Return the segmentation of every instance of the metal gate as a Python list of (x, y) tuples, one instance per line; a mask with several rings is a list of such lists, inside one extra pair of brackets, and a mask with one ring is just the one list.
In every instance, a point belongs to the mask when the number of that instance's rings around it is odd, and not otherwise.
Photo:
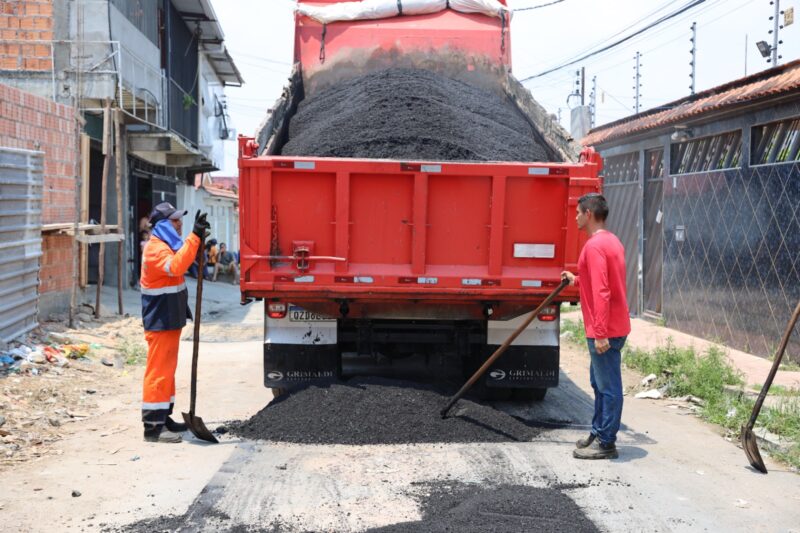
[(606, 161), (604, 167), (604, 193), (609, 205), (609, 217), (607, 223), (607, 228), (620, 239), (625, 249), (627, 298), (630, 313), (638, 313), (639, 242), (639, 225), (641, 205), (641, 190), (639, 180), (639, 152), (632, 153), (609, 157)]
[(43, 160), (42, 152), (0, 147), (0, 340), (8, 342), (37, 327), (38, 303), (39, 265), (42, 252), (41, 224), (42, 202)]
[(645, 169), (643, 243), (643, 301), (644, 311), (661, 315), (662, 309), (663, 246), (663, 182), (664, 178), (663, 165), (663, 149), (656, 149), (645, 152)]

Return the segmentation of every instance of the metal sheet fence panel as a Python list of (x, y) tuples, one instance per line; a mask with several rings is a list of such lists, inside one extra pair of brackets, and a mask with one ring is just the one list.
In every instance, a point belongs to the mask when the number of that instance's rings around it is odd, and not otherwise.
[(643, 300), (644, 310), (660, 314), (662, 305), (663, 240), (662, 223), (663, 219), (662, 204), (663, 179), (648, 179), (645, 184), (644, 227), (643, 274)]
[(641, 201), (640, 187), (638, 182), (605, 184), (604, 193), (609, 205), (608, 229), (619, 238), (625, 249), (627, 297), (630, 313), (637, 313), (638, 309), (639, 235), (639, 217)]
[(43, 156), (41, 152), (0, 147), (0, 340), (7, 342), (37, 327), (39, 266), (42, 253), (41, 223), (42, 203)]
[(638, 151), (606, 158), (604, 174), (604, 193), (609, 205), (608, 229), (619, 238), (625, 249), (627, 297), (630, 313), (638, 313), (639, 241), (639, 224), (641, 208), (641, 192), (638, 167), (639, 157)]
[[(729, 346), (763, 356), (773, 355), (786, 323), (800, 296), (800, 194), (800, 163), (786, 163), (678, 176), (664, 188), (664, 290), (663, 313), (670, 326), (701, 337), (720, 340)], [(790, 341), (786, 357), (800, 363), (800, 340), (795, 334)]]

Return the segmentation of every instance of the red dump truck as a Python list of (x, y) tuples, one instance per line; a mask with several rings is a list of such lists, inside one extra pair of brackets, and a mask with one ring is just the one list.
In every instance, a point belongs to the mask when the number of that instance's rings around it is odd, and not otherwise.
[[(255, 137), (239, 137), (242, 302), (264, 300), (264, 384), (278, 393), (295, 384), (336, 379), (357, 374), (462, 381), (490, 355), (559, 282), (562, 269), (574, 270), (584, 240), (573, 219), (578, 197), (600, 189), (601, 158), (592, 151), (578, 152), (571, 140), (511, 74), (511, 50), (507, 17), (464, 13), (447, 8), (434, 13), (367, 20), (322, 23), (301, 14), (296, 14), (295, 65), (289, 84)], [(330, 84), (372, 69), (399, 64), (437, 71), (504, 94), (527, 119), (552, 157), (552, 162), (475, 162), (357, 159), (279, 155), (299, 102)], [(543, 399), (546, 390), (559, 382), (559, 303), (578, 301), (577, 291), (569, 287), (560, 294), (558, 305), (547, 309), (513, 344), (479, 383), (479, 391), (487, 398)]]

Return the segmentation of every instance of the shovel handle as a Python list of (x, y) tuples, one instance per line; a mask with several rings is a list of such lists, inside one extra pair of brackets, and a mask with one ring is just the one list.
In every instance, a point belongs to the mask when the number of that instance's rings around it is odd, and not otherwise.
[(193, 330), (193, 348), (191, 378), (190, 391), (190, 416), (194, 419), (196, 402), (197, 374), (199, 351), (199, 342), (201, 315), (201, 308), (205, 260), (204, 256), (205, 246), (205, 237), (201, 237), (200, 246), (198, 250), (198, 271), (197, 280), (196, 299)]
[(558, 286), (546, 298), (528, 317), (484, 363), (450, 400), (440, 413), (441, 417), (445, 418), (452, 407), (477, 381), (488, 369), (507, 349), (513, 342), (530, 324), (538, 315), (544, 307), (548, 306), (559, 293), (570, 283), (570, 279), (564, 278)]
[(774, 358), (772, 366), (766, 380), (763, 385), (755, 404), (750, 418), (746, 427), (751, 431), (754, 426), (770, 387), (776, 375), (786, 349), (793, 330), (800, 316), (800, 301), (799, 301), (788, 323), (784, 333), (778, 350)]

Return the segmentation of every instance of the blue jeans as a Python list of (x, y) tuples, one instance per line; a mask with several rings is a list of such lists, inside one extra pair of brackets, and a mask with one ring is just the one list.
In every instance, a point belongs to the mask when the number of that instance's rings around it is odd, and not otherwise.
[(590, 375), (590, 380), (595, 396), (594, 413), (591, 432), (598, 437), (601, 443), (606, 444), (614, 443), (620, 427), (623, 402), (623, 391), (621, 375), (621, 351), (626, 341), (626, 337), (609, 338), (610, 349), (599, 355), (595, 348), (595, 339), (587, 339), (588, 348), (591, 356)]

